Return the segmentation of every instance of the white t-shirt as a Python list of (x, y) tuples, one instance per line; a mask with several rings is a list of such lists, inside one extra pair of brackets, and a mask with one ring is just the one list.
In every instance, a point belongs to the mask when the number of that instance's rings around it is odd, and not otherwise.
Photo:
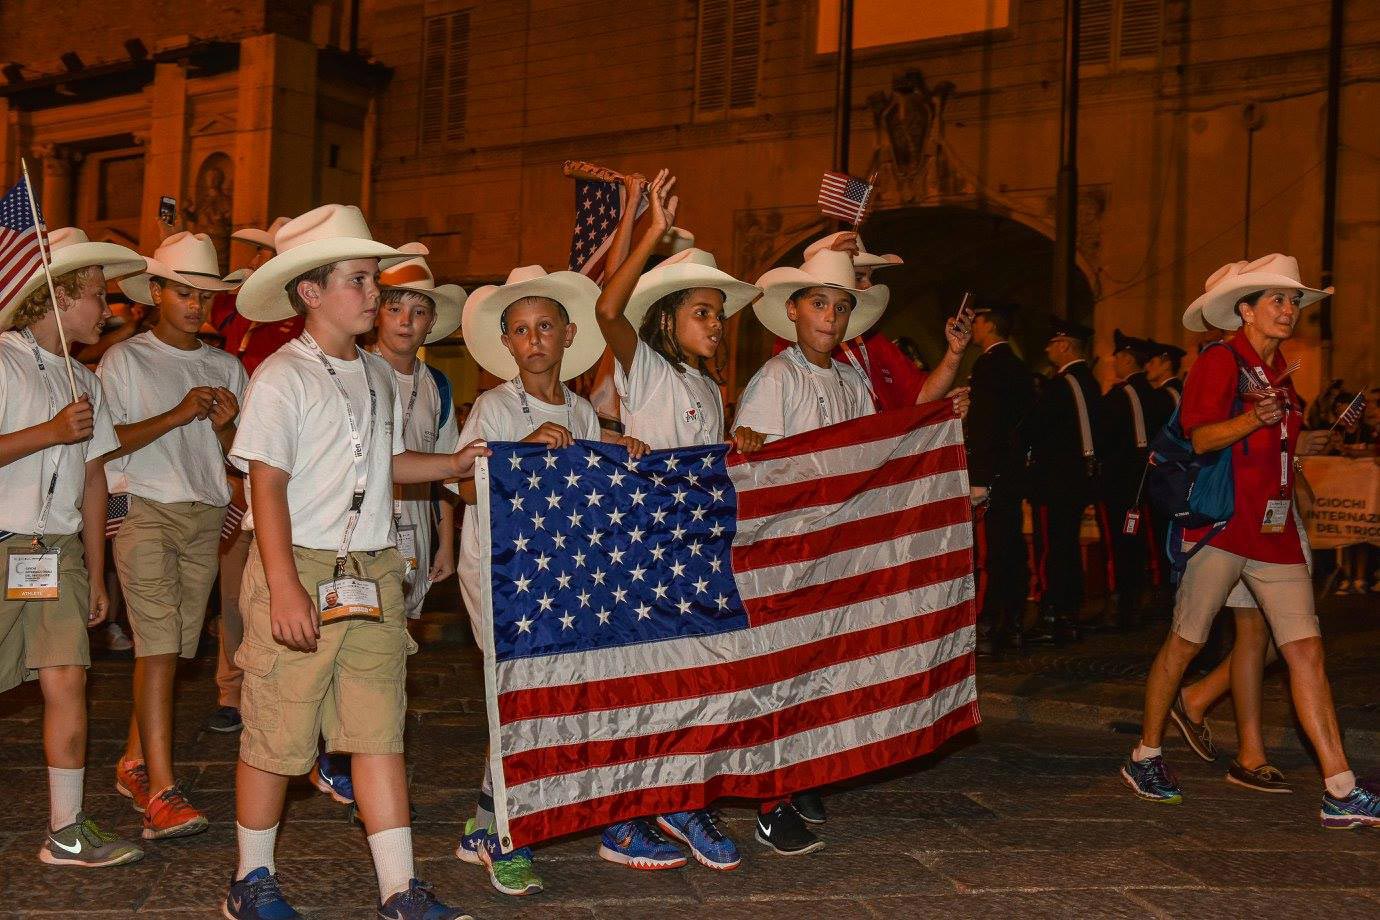
[[(599, 441), (601, 434), (598, 417), (591, 403), (572, 392), (571, 406), (549, 404), (528, 394), (531, 419), (523, 412), (520, 396), (513, 382), (509, 381), (482, 394), (477, 398), (459, 436), (459, 443), (468, 444), (480, 438), (490, 441), (520, 441), (545, 423), (550, 422), (566, 427), (577, 440)], [(477, 508), (466, 504), (461, 535), (458, 569), (463, 597), (477, 641), (483, 642), (479, 619), (482, 579), (487, 577), (480, 558), (480, 543), (477, 531)]]
[[(204, 345), (193, 351), (174, 348), (149, 331), (117, 344), (104, 354), (98, 369), (114, 425), (126, 425), (159, 415), (177, 406), (193, 387), (224, 387), (241, 400), (248, 380), (241, 362), (225, 351)], [(223, 452), (209, 417), (175, 428), (141, 449), (109, 463), (105, 469), (110, 493), (129, 493), (158, 502), (199, 502), (223, 507), (231, 497), (226, 481)]]
[(614, 385), (621, 399), (621, 418), (626, 435), (643, 441), (653, 450), (716, 444), (723, 441), (723, 408), (718, 384), (690, 366), (678, 373), (669, 361), (639, 339), (631, 367), (625, 375), (621, 363), (615, 362)]
[(831, 368), (821, 368), (807, 361), (793, 346), (769, 359), (750, 380), (739, 401), (734, 428), (746, 427), (766, 435), (767, 442), (876, 413), (862, 375), (854, 368), (831, 359)]
[[(59, 472), (52, 503), (43, 531), (50, 535), (69, 535), (81, 531), (81, 507), (85, 484), (85, 463), (119, 447), (99, 379), (77, 361), (71, 361), (78, 392), (89, 394), (93, 407), (94, 431), (91, 439), (77, 444), (53, 446), (0, 467), (0, 531), (32, 535), (55, 468)], [(72, 401), (63, 358), (39, 348), (44, 371), (40, 374), (30, 340), (19, 330), (0, 333), (0, 433), (8, 434), (47, 422)]]
[[(364, 505), (350, 544), (351, 551), (373, 551), (392, 546), (392, 456), (404, 452), (401, 430), (393, 421), (402, 414), (391, 367), (381, 358), (365, 353), (362, 360), (344, 361), (327, 357), (339, 378), (329, 375), (318, 356), (300, 338), (292, 340), (260, 364), (249, 383), (229, 460), (247, 473), (250, 461), (258, 460), (290, 474), (287, 490), (293, 545), (336, 551), (347, 523), (356, 480), (348, 422), (335, 378), (345, 387), (353, 415), (364, 443), (367, 472)], [(371, 420), (365, 368), (377, 396), (377, 419)], [(243, 522), (244, 530), (254, 530), (252, 502)]]

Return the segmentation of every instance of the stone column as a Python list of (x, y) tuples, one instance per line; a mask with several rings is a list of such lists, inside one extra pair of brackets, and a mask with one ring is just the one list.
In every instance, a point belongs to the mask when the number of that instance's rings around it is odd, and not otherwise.
[(162, 235), (158, 221), (159, 200), (164, 195), (178, 198), (179, 209), (184, 203), (182, 199), (187, 190), (186, 186), (188, 117), (187, 80), (185, 68), (181, 63), (157, 63), (150, 97), (150, 126), (146, 141), (141, 143), (145, 150), (144, 182), (139, 234), (141, 251), (151, 252), (161, 243)]
[[(80, 154), (58, 144), (44, 144), (33, 147), (33, 157), (41, 166), (42, 180), (40, 204), (46, 226), (51, 229), (69, 226), (72, 221), (73, 191), (73, 165), (80, 160)], [(29, 171), (32, 179), (34, 171), (32, 165)]]

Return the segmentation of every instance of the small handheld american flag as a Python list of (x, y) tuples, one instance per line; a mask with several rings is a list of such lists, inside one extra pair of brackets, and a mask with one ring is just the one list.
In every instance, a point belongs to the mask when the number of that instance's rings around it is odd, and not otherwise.
[(1355, 426), (1362, 416), (1365, 408), (1365, 393), (1358, 393), (1350, 402), (1346, 408), (1339, 416), (1331, 429), (1342, 428), (1348, 430)]
[(823, 175), (818, 200), (821, 210), (824, 215), (852, 223), (856, 227), (861, 223), (867, 212), (874, 186), (868, 182), (839, 172), (828, 172)]
[(27, 185), (27, 177), (24, 177), (0, 199), (0, 308), (4, 308), (16, 291), (43, 265), (39, 237), (41, 218), (35, 220)]

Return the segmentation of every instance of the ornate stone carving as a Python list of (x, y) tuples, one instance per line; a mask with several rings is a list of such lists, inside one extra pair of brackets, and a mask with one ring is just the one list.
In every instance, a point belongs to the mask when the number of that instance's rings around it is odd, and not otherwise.
[(933, 200), (974, 194), (974, 185), (957, 165), (945, 141), (945, 109), (956, 88), (952, 82), (942, 81), (932, 87), (927, 84), (921, 70), (910, 70), (895, 76), (891, 92), (876, 92), (867, 100), (873, 114), (876, 141), (873, 167), (878, 173), (878, 186), (889, 186), (898, 204), (915, 204)]
[(216, 247), (218, 258), (222, 267), (229, 265), (229, 245), (232, 226), (233, 190), (233, 164), (226, 154), (218, 152), (205, 157), (197, 173), (195, 193), (190, 203), (182, 207), (187, 229), (209, 235)]

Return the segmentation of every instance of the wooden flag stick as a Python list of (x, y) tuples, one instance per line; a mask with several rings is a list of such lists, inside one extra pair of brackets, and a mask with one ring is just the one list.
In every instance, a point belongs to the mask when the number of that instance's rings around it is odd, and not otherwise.
[(52, 304), (55, 322), (59, 335), (64, 363), (69, 381), (69, 386), (73, 402), (78, 401), (78, 395), (59, 304), (50, 270), (49, 253), (45, 236), (45, 228), (41, 223), (36, 203), (33, 196), (33, 189), (25, 160), (21, 157), (21, 167), (24, 178), (32, 216), (39, 243), (42, 265)]
[(568, 177), (578, 179), (603, 181), (617, 183), (623, 181), (623, 175), (613, 170), (583, 161), (567, 160), (563, 165), (563, 174)]
[(857, 232), (861, 224), (865, 219), (867, 215), (867, 211), (871, 203), (871, 199), (875, 190), (875, 186), (879, 173), (875, 169), (870, 175), (867, 181), (867, 188), (863, 200), (860, 205), (858, 215), (854, 221), (852, 227), (853, 232)]

